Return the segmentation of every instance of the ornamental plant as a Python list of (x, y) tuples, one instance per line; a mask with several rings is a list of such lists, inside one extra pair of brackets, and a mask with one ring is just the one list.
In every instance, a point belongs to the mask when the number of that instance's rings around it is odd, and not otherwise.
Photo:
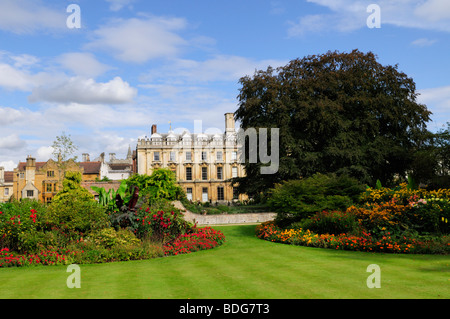
[(184, 234), (179, 236), (173, 241), (164, 245), (164, 251), (166, 256), (184, 254), (186, 254), (201, 250), (210, 249), (214, 248), (221, 245), (225, 242), (225, 237), (222, 232), (215, 230), (209, 226), (204, 228), (195, 228), (192, 232), (188, 234)]
[(140, 238), (147, 238), (149, 237), (155, 240), (165, 243), (170, 241), (187, 232), (191, 231), (192, 225), (184, 220), (182, 213), (178, 210), (165, 211), (159, 210), (161, 211), (152, 212), (148, 206), (145, 210), (142, 209), (138, 214), (137, 221), (138, 225), (135, 231), (136, 235)]

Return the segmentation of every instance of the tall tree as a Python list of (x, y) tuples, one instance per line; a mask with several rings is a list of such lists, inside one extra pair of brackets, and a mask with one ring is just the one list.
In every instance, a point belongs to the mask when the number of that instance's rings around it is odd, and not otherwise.
[(431, 113), (427, 110), (426, 106), (418, 103), (414, 80), (398, 70), (398, 66), (381, 65), (374, 54), (354, 50), (349, 53), (329, 52), (293, 60), (285, 66), (275, 69), (270, 67), (265, 70), (256, 71), (253, 77), (247, 76), (240, 79), (241, 88), (238, 96), (239, 106), (235, 114), (236, 119), (240, 120), (242, 129), (280, 127), (279, 152), (280, 156), (278, 173), (264, 176), (259, 173), (260, 163), (249, 163), (247, 157), (244, 165), (248, 176), (235, 180), (239, 185), (240, 191), (253, 195), (258, 192), (265, 191), (279, 181), (312, 176), (315, 172), (346, 174), (356, 178), (365, 183), (373, 183), (378, 179), (387, 184), (395, 174), (404, 175), (411, 162), (411, 156), (416, 140), (424, 134)]

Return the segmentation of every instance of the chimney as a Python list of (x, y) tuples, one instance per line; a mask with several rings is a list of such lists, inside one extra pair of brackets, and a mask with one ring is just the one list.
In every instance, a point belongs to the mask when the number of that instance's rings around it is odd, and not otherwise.
[(83, 153), (82, 156), (83, 160), (81, 161), (86, 162), (90, 162), (90, 157), (88, 153)]
[(157, 125), (155, 124), (152, 125), (151, 133), (152, 135), (156, 133), (157, 133)]
[(225, 116), (225, 133), (235, 133), (235, 125), (234, 114), (232, 113), (226, 113)]
[(115, 156), (117, 155), (114, 153), (109, 153), (109, 161), (112, 162), (116, 159)]
[(4, 171), (5, 171), (4, 167), (0, 167), (0, 185), (4, 183)]
[(36, 166), (36, 162), (35, 158), (34, 158), (30, 155), (28, 155), (26, 162), (26, 167), (34, 167)]
[(30, 182), (34, 183), (35, 178), (36, 164), (36, 160), (30, 154), (27, 158), (26, 162), (25, 173), (25, 179), (26, 183)]

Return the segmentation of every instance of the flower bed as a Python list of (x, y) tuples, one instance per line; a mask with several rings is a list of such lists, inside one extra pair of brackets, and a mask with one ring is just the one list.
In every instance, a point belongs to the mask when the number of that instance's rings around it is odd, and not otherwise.
[(379, 238), (374, 237), (372, 234), (363, 232), (361, 236), (349, 234), (317, 234), (308, 230), (298, 229), (283, 229), (277, 226), (273, 221), (261, 224), (256, 227), (256, 234), (258, 238), (270, 241), (294, 245), (334, 249), (339, 250), (348, 250), (372, 252), (401, 253), (437, 253), (448, 254), (450, 251), (450, 236), (443, 236), (440, 241), (436, 240), (418, 240), (404, 236), (399, 237), (387, 232)]
[(450, 250), (450, 189), (443, 189), (431, 191), (422, 188), (412, 189), (404, 183), (393, 189), (381, 187), (374, 189), (369, 187), (360, 197), (360, 201), (342, 210), (329, 211), (325, 210), (311, 214), (299, 221), (280, 223), (278, 219), (258, 226), (256, 232), (259, 238), (275, 242), (315, 247), (376, 252), (449, 254)]
[(226, 240), (222, 232), (215, 230), (210, 227), (204, 227), (206, 228), (197, 229), (192, 233), (182, 235), (175, 239), (174, 241), (164, 245), (164, 252), (166, 256), (183, 254), (187, 254), (193, 252), (201, 250), (210, 249), (214, 248), (222, 244)]
[(134, 227), (116, 229), (112, 227), (106, 227), (92, 230), (86, 233), (69, 231), (62, 225), (58, 227), (49, 227), (44, 221), (47, 213), (44, 206), (40, 206), (39, 211), (24, 205), (19, 210), (13, 205), (4, 205), (0, 211), (0, 268), (7, 267), (19, 267), (41, 265), (58, 265), (100, 263), (120, 261), (137, 260), (189, 253), (202, 250), (215, 248), (223, 243), (225, 239), (222, 233), (209, 227), (200, 229), (193, 225), (188, 225), (179, 212), (169, 212), (159, 211), (152, 213), (148, 208), (132, 215), (136, 222)]

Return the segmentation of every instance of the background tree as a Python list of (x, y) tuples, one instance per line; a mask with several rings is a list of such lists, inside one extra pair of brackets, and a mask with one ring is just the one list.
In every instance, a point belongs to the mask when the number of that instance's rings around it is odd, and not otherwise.
[(61, 136), (57, 136), (55, 141), (53, 142), (52, 147), (54, 149), (52, 155), (53, 153), (54, 158), (59, 162), (64, 162), (71, 158), (75, 161), (76, 161), (77, 157), (71, 157), (78, 149), (78, 148), (73, 142), (69, 133), (67, 136), (65, 132), (62, 132)]
[(77, 158), (76, 156), (72, 157), (78, 148), (71, 139), (70, 135), (66, 135), (66, 133), (62, 132), (61, 136), (57, 136), (55, 140), (52, 145), (53, 151), (53, 155), (56, 163), (58, 167), (59, 175), (59, 182), (60, 186), (62, 185), (66, 172), (68, 165), (68, 161), (71, 160), (75, 162)]
[(384, 66), (377, 62), (377, 57), (372, 53), (363, 53), (354, 49), (351, 53), (328, 52), (321, 55), (314, 55), (294, 60), (285, 66), (275, 69), (270, 67), (265, 71), (256, 71), (253, 77), (247, 76), (240, 79), (241, 88), (238, 96), (239, 106), (235, 114), (236, 120), (240, 120), (242, 129), (280, 127), (280, 164), (278, 173), (274, 175), (260, 175), (259, 169), (260, 164), (251, 164), (246, 157), (245, 167), (247, 176), (236, 180), (240, 191), (252, 195), (265, 191), (280, 181), (311, 176), (316, 173), (329, 173), (346, 174), (371, 185), (378, 179), (385, 185), (392, 181), (395, 175), (404, 176), (412, 162), (412, 155), (418, 140), (426, 131), (426, 125), (431, 114), (424, 105), (417, 103), (417, 95), (414, 81), (405, 74), (399, 71), (397, 66)]

